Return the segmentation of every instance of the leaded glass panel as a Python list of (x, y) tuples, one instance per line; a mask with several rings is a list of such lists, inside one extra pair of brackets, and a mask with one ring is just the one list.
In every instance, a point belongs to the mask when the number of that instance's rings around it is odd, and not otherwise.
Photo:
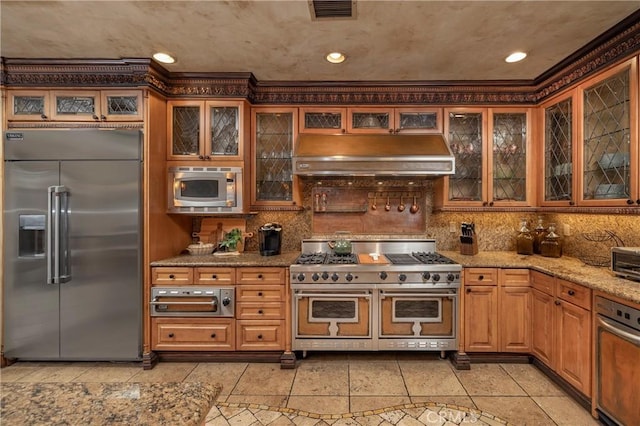
[(545, 178), (545, 201), (569, 200), (573, 198), (572, 189), (573, 185), (572, 144), (573, 140), (572, 129), (572, 99), (568, 98), (545, 109)]
[(449, 113), (449, 133), (448, 137), (451, 149), (456, 158), (456, 169), (455, 174), (449, 177), (449, 201), (482, 201), (482, 113)]
[(256, 113), (256, 173), (257, 201), (275, 201), (292, 200), (293, 191), (292, 154), (293, 142), (293, 113)]
[(401, 112), (399, 115), (400, 119), (399, 128), (400, 130), (407, 129), (419, 129), (430, 130), (437, 129), (437, 112)]
[(211, 137), (211, 155), (238, 155), (239, 149), (239, 107), (210, 107)]
[(173, 123), (172, 146), (172, 151), (174, 155), (199, 155), (199, 149), (200, 115), (200, 108), (197, 106), (173, 106)]
[(493, 119), (493, 201), (526, 201), (526, 183), (527, 117), (525, 113), (494, 113)]
[(630, 172), (629, 168), (630, 148), (630, 103), (629, 70), (625, 70), (584, 91), (583, 164), (584, 169), (583, 180), (583, 199), (621, 199), (630, 197)]
[(138, 115), (138, 96), (119, 96), (107, 95), (107, 114), (112, 115)]
[(14, 96), (13, 107), (14, 115), (43, 115), (45, 110), (45, 100), (44, 96)]
[(389, 129), (389, 113), (385, 112), (354, 112), (352, 115), (352, 127), (355, 129)]
[(95, 115), (95, 97), (91, 96), (56, 96), (56, 115)]
[(304, 125), (306, 129), (342, 129), (342, 113), (320, 112), (305, 112), (304, 117), (305, 122)]

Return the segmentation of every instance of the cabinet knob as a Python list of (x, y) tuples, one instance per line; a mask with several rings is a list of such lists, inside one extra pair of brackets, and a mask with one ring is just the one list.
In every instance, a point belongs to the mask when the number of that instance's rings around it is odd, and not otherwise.
[(568, 295), (573, 296), (575, 295), (575, 291), (573, 290), (569, 290), (568, 293)]
[(215, 280), (216, 278), (217, 280), (217, 275), (216, 274), (212, 274), (211, 278)]
[(481, 205), (486, 207), (488, 204), (486, 201), (482, 203), (483, 204)]
[(344, 127), (342, 130), (342, 133), (346, 133), (346, 129)]
[(173, 338), (174, 337), (174, 333), (169, 333), (168, 336), (169, 338)]
[(41, 119), (45, 120), (48, 119), (48, 116), (44, 114), (41, 114)]
[(569, 205), (572, 206), (576, 205), (575, 204), (575, 202), (573, 201), (569, 201)]
[(637, 199), (636, 202), (636, 204), (640, 205), (640, 199)]
[(262, 339), (263, 337), (261, 334), (257, 336), (258, 339)]
[(555, 305), (561, 305), (561, 302), (559, 300), (555, 300)]
[(472, 289), (471, 291), (471, 288), (466, 288), (466, 292), (467, 294), (471, 293)]
[(482, 281), (484, 278), (484, 276), (483, 275), (479, 275), (478, 279), (480, 280), (478, 281)]
[(206, 158), (202, 155), (200, 155), (197, 157), (201, 160), (204, 160)]
[(211, 338), (215, 338), (216, 336), (215, 332), (214, 334), (213, 332), (211, 335)]
[(263, 296), (263, 292), (258, 292), (257, 295), (261, 297)]
[(174, 274), (170, 274), (169, 277), (169, 279), (174, 279), (175, 277), (175, 275)]
[(258, 314), (262, 315), (263, 314), (263, 310), (259, 309), (261, 310), (258, 310)]
[(98, 116), (94, 114), (92, 117), (96, 122), (97, 120), (98, 122), (99, 118)]
[(263, 275), (262, 274), (258, 274), (257, 278), (259, 279), (263, 279)]
[(627, 205), (633, 205), (634, 203), (634, 201), (630, 199), (629, 199), (626, 201)]
[(209, 160), (212, 158), (208, 155), (207, 155), (205, 156), (204, 157), (205, 160)]
[(102, 121), (106, 121), (107, 119), (108, 118), (104, 115), (101, 115), (100, 118)]
[(492, 200), (490, 203), (489, 201), (489, 205), (491, 208), (494, 204), (494, 203)]

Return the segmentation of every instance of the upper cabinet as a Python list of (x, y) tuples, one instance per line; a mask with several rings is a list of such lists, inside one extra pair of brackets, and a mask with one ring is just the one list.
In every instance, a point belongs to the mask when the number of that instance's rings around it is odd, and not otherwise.
[(558, 98), (553, 99), (543, 104), (540, 110), (541, 114), (540, 118), (542, 122), (543, 152), (541, 156), (543, 164), (544, 176), (544, 182), (540, 187), (541, 191), (540, 202), (541, 206), (572, 206), (576, 204), (577, 180), (575, 178), (573, 166), (576, 162), (575, 145), (577, 130), (577, 103), (575, 99), (576, 90), (572, 90)]
[(638, 149), (638, 84), (637, 63), (635, 58), (609, 70), (595, 78), (584, 83), (577, 88), (580, 101), (582, 124), (579, 128), (577, 152), (580, 179), (578, 183), (578, 204), (586, 206), (617, 205), (640, 205), (639, 171), (640, 165)]
[(529, 152), (531, 148), (531, 111), (527, 108), (453, 108), (445, 110), (445, 132), (456, 161), (456, 173), (440, 180), (437, 185), (439, 196), (436, 201), (437, 206), (470, 206), (483, 207), (506, 206), (529, 206), (532, 202), (532, 186), (535, 182), (528, 177), (531, 166), (531, 156)]
[(242, 160), (244, 156), (245, 124), (247, 119), (249, 107), (247, 101), (212, 101), (175, 100), (168, 102), (168, 160)]
[(289, 208), (301, 205), (299, 197), (298, 178), (293, 176), (292, 154), (298, 127), (298, 108), (257, 107), (252, 109), (251, 122), (252, 136), (251, 185), (251, 209)]
[(67, 121), (72, 122), (143, 121), (142, 90), (98, 90), (94, 91), (78, 90), (9, 90), (8, 95), (9, 99), (7, 104), (8, 110), (7, 117), (9, 121)]
[(328, 107), (312, 108), (305, 107), (299, 109), (300, 119), (300, 133), (326, 133), (330, 134), (353, 133), (367, 134), (378, 133), (442, 133), (442, 108), (422, 108), (416, 107), (398, 108), (366, 107), (332, 108)]

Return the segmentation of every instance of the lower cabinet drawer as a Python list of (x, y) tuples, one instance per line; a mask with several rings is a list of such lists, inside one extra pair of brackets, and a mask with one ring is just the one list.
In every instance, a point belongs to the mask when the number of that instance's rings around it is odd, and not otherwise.
[(237, 350), (257, 351), (280, 350), (284, 350), (285, 334), (285, 324), (283, 320), (278, 321), (264, 320), (236, 320), (237, 334)]
[(257, 302), (238, 302), (236, 305), (236, 319), (264, 319), (277, 320), (284, 319), (285, 304), (280, 302), (267, 302), (263, 303)]
[(178, 319), (174, 318), (154, 318), (151, 323), (152, 329), (151, 344), (153, 350), (226, 351), (235, 351), (235, 320), (230, 318), (219, 319), (199, 318)]
[(189, 267), (154, 267), (152, 270), (151, 283), (155, 285), (159, 284), (164, 285), (193, 284), (193, 268)]

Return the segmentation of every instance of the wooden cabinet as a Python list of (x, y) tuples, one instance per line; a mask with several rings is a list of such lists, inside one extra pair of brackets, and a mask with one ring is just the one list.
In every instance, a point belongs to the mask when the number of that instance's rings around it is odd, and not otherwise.
[(234, 319), (229, 318), (154, 318), (151, 321), (151, 346), (153, 350), (188, 351), (235, 351), (235, 328)]
[(465, 352), (529, 352), (531, 335), (530, 320), (531, 293), (529, 286), (529, 269), (466, 268), (464, 274), (464, 304), (465, 310), (464, 325)]
[(237, 272), (236, 303), (237, 350), (284, 350), (286, 327), (285, 329), (286, 307), (286, 268), (238, 268)]
[(497, 206), (525, 207), (532, 205), (535, 181), (530, 178), (532, 169), (532, 141), (531, 109), (525, 108), (451, 108), (444, 110), (445, 121), (444, 131), (456, 160), (456, 173), (437, 182), (436, 188), (437, 194), (435, 202), (436, 207), (459, 206), (492, 207)]
[(335, 134), (339, 134), (346, 133), (347, 129), (347, 108), (334, 107), (301, 107), (299, 110), (300, 133)]
[(173, 100), (168, 102), (167, 134), (168, 145), (167, 156), (168, 160), (233, 160), (242, 161), (244, 157), (246, 132), (248, 128), (248, 117), (249, 105), (247, 101), (239, 100)]
[(142, 90), (96, 90), (92, 91), (82, 90), (8, 90), (7, 117), (9, 121), (67, 121), (72, 122), (143, 121), (143, 113)]
[(278, 208), (284, 209), (301, 206), (297, 177), (293, 177), (292, 153), (298, 129), (298, 112), (296, 108), (280, 108), (261, 107), (252, 109), (251, 131), (252, 137), (251, 186), (251, 208), (256, 210)]
[(533, 295), (532, 304), (533, 308), (532, 323), (533, 328), (532, 339), (532, 354), (551, 368), (578, 390), (587, 396), (591, 395), (591, 344), (592, 340), (591, 331), (591, 290), (577, 284), (534, 271), (532, 275)]
[(580, 113), (581, 125), (578, 129), (578, 142), (577, 148), (578, 166), (578, 204), (586, 206), (635, 206), (640, 205), (640, 155), (638, 148), (638, 75), (637, 58), (633, 58), (589, 80), (578, 86), (577, 95), (580, 101)]

